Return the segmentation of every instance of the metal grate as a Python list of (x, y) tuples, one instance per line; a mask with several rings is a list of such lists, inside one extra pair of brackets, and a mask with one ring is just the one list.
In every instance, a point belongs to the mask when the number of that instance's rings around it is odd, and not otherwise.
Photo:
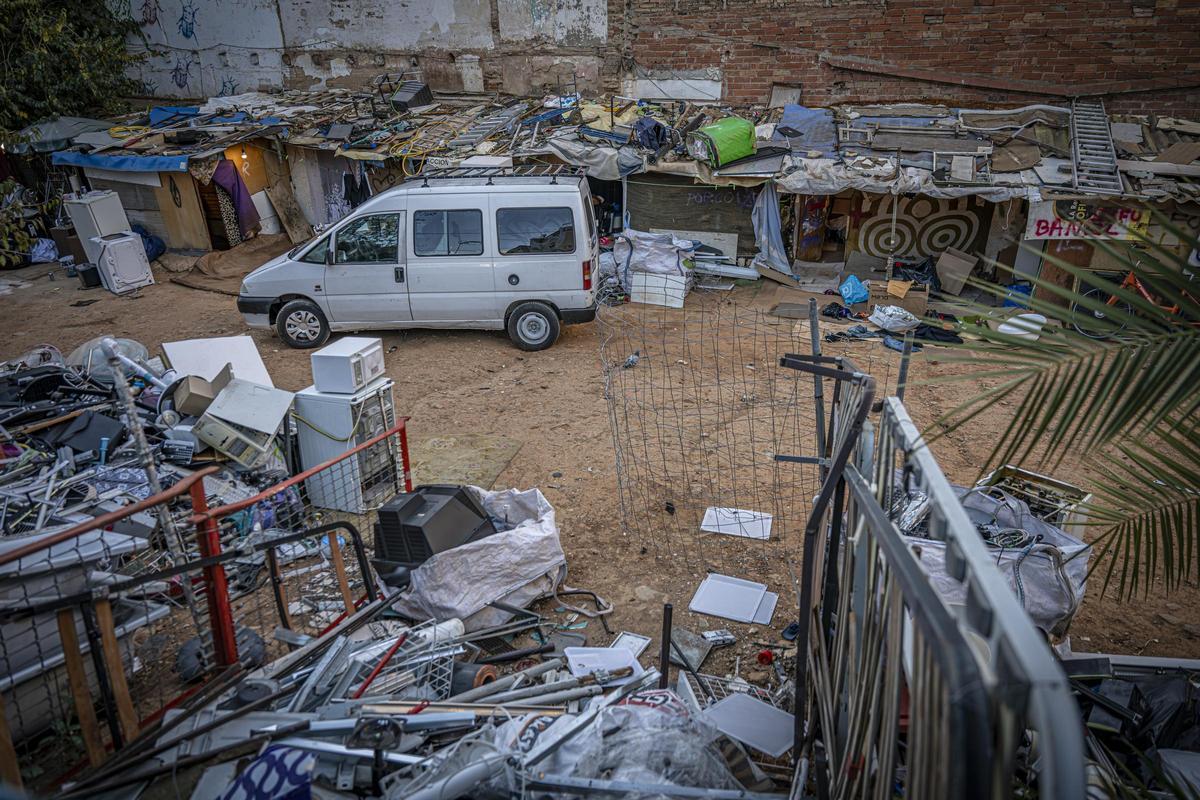
[(1123, 194), (1124, 188), (1119, 171), (1108, 118), (1103, 102), (1097, 99), (1075, 99), (1072, 106), (1071, 127), (1072, 149), (1074, 168), (1074, 187), (1078, 190), (1096, 194)]

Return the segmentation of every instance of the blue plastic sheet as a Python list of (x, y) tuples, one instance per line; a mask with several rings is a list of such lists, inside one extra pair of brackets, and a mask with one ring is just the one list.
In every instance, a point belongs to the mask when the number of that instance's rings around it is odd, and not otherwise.
[(781, 233), (781, 223), (778, 197), (774, 182), (769, 181), (762, 186), (752, 210), (752, 219), (758, 251), (754, 261), (785, 274), (792, 274), (792, 269), (785, 250)]
[(866, 287), (858, 277), (851, 275), (839, 286), (839, 292), (843, 298), (844, 303), (848, 306), (868, 301), (869, 293)]
[(73, 151), (61, 151), (52, 154), (52, 164), (57, 165), (67, 165), (99, 168), (118, 171), (143, 172), (187, 172), (188, 155), (164, 156), (149, 156), (90, 154)]
[(180, 107), (165, 106), (151, 108), (149, 112), (149, 123), (151, 127), (156, 127), (164, 123), (168, 123), (173, 124), (182, 121), (184, 118), (198, 115), (199, 111), (198, 107)]
[(801, 133), (799, 139), (800, 149), (820, 151), (823, 157), (832, 158), (837, 154), (837, 134), (832, 112), (828, 109), (810, 108), (788, 103), (784, 108), (783, 114), (772, 137), (773, 141), (786, 141), (787, 137), (778, 131), (782, 127), (789, 127)]

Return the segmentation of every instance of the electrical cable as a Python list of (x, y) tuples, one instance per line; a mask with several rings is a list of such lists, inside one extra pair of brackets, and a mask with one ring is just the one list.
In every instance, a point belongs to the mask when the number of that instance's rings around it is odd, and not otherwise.
[(151, 127), (140, 125), (117, 125), (108, 129), (107, 134), (115, 139), (126, 139), (145, 134), (153, 130)]

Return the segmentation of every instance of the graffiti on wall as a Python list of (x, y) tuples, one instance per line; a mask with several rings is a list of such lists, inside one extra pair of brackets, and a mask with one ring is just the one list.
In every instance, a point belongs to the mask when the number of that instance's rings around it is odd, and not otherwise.
[[(921, 196), (909, 197), (860, 193), (851, 216), (854, 233), (850, 248), (882, 259), (893, 253), (896, 257), (919, 258), (939, 254), (949, 248), (972, 252), (981, 251), (987, 239), (992, 211), (989, 205), (976, 197), (941, 199)], [(893, 226), (893, 203), (897, 203), (895, 218)]]

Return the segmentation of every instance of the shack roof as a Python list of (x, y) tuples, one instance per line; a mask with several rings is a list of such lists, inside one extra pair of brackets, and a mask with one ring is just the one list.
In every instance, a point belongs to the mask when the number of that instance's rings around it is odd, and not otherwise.
[[(773, 179), (784, 192), (830, 195), (850, 188), (877, 193), (917, 193), (937, 197), (976, 195), (992, 200), (1095, 196), (1094, 192), (1076, 187), (1071, 106), (1039, 105), (999, 109), (960, 109), (915, 103), (808, 108), (796, 105), (740, 107), (686, 101), (566, 96), (527, 98), (435, 93), (426, 105), (397, 108), (385, 92), (332, 89), (313, 92), (250, 93), (210, 99), (200, 106), (164, 106), (119, 122), (109, 131), (117, 137), (107, 144), (80, 146), (54, 155), (54, 163), (140, 171), (186, 171), (188, 160), (215, 156), (229, 146), (252, 139), (269, 139), (350, 159), (401, 166), (406, 174), (455, 166), (471, 155), (509, 156), (519, 163), (563, 162), (581, 167), (592, 177), (614, 179), (639, 172), (654, 171), (689, 176), (701, 183), (754, 185)], [(1200, 122), (1129, 115), (1108, 118), (1122, 192), (1103, 195), (1109, 199), (1200, 202)], [(695, 159), (685, 145), (687, 134), (730, 115), (755, 123), (755, 155), (717, 167)]]

